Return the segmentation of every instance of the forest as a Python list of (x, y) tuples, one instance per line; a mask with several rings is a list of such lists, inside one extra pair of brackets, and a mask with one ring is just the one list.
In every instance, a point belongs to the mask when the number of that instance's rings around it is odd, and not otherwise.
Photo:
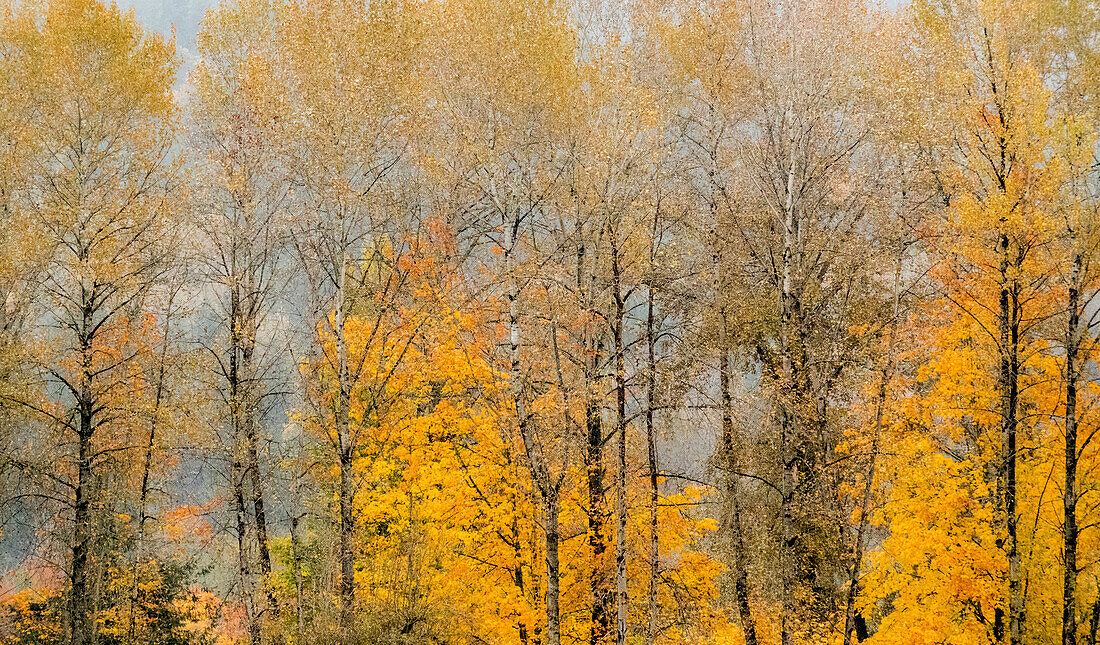
[(0, 0), (0, 645), (1098, 645), (1100, 636), (1100, 5), (1096, 0), (442, 0), (225, 0), (206, 11), (193, 44), (145, 27), (133, 11), (97, 0)]

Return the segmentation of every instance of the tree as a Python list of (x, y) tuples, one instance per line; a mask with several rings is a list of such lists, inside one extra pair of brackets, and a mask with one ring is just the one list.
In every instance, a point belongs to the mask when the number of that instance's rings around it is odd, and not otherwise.
[[(345, 330), (347, 317), (363, 304), (379, 301), (376, 314), (380, 323), (388, 318), (405, 292), (400, 270), (390, 273), (391, 279), (373, 285), (382, 291), (376, 295), (365, 290), (371, 277), (366, 271), (403, 256), (404, 211), (390, 211), (379, 195), (384, 182), (404, 155), (404, 135), (415, 93), (415, 58), (411, 55), (417, 38), (415, 7), (388, 3), (362, 4), (337, 0), (324, 3), (291, 3), (281, 15), (280, 37), (290, 93), (297, 108), (286, 125), (292, 135), (288, 165), (302, 215), (293, 234), (312, 298), (310, 328), (334, 344), (335, 353), (322, 353), (337, 378), (337, 397), (325, 410), (340, 474), (338, 482), (340, 565), (340, 639), (351, 643), (355, 597), (353, 536), (355, 497), (359, 485), (354, 481), (353, 464), (363, 423), (370, 424), (369, 416), (353, 426), (350, 414), (350, 395), (366, 374), (363, 364), (350, 362)], [(390, 351), (387, 325), (375, 341)], [(386, 243), (394, 244), (395, 256), (388, 253)]]
[(251, 515), (254, 519), (260, 582), (268, 611), (276, 621), (280, 611), (270, 584), (272, 569), (261, 457), (262, 415), (276, 389), (280, 357), (273, 345), (269, 317), (288, 280), (288, 211), (292, 193), (286, 177), (282, 124), (288, 111), (280, 96), (283, 90), (275, 63), (277, 5), (269, 2), (247, 2), (209, 14), (199, 38), (200, 63), (190, 78), (194, 91), (191, 112), (198, 169), (203, 173), (199, 192), (205, 213), (198, 221), (200, 272), (215, 291), (212, 306), (220, 336), (208, 345), (219, 381), (213, 385), (225, 405), (232, 501), (235, 510), (240, 586), (247, 605), (251, 639), (255, 645), (260, 639), (259, 611), (254, 607), (251, 555), (247, 546), (248, 510), (244, 491), (250, 490)]
[(104, 530), (112, 521), (105, 490), (108, 469), (130, 449), (143, 397), (139, 394), (147, 376), (140, 368), (144, 310), (151, 294), (163, 276), (173, 228), (168, 197), (175, 188), (176, 163), (169, 151), (175, 140), (176, 112), (170, 93), (176, 63), (173, 44), (143, 31), (130, 13), (89, 0), (48, 2), (37, 16), (20, 22), (16, 38), (20, 48), (13, 62), (33, 84), (27, 89), (34, 109), (29, 134), (41, 150), (32, 160), (31, 188), (24, 208), (36, 221), (47, 256), (41, 280), (36, 321), (48, 344), (36, 360), (45, 397), (19, 399), (19, 403), (34, 411), (62, 442), (61, 467), (53, 481), (62, 492), (63, 511), (71, 531), (68, 573), (70, 582), (68, 620), (72, 644), (95, 642), (94, 595), (102, 569)]

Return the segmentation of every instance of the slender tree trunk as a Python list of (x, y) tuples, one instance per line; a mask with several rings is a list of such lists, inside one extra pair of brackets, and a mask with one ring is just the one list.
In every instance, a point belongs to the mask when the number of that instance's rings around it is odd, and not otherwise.
[(245, 496), (243, 483), (246, 476), (244, 465), (236, 453), (233, 459), (233, 496), (236, 519), (236, 526), (238, 553), (238, 569), (241, 587), (241, 591), (245, 606), (248, 630), (251, 645), (259, 645), (261, 640), (260, 627), (256, 615), (253, 596), (252, 583), (252, 576), (247, 547), (247, 528)]
[[(584, 339), (585, 350), (586, 420), (586, 444), (585, 459), (588, 493), (588, 541), (592, 570), (589, 582), (591, 600), (589, 645), (597, 645), (605, 640), (610, 631), (610, 613), (611, 597), (605, 562), (607, 546), (604, 531), (604, 523), (606, 519), (603, 454), (604, 440), (602, 424), (602, 408), (595, 392), (600, 383), (599, 374), (603, 342), (596, 336), (586, 323)], [(585, 271), (584, 267), (585, 255), (584, 244), (579, 243), (577, 255), (576, 278), (578, 290), (584, 293)], [(583, 295), (588, 309), (592, 311), (591, 299), (594, 288), (590, 288), (588, 293)]]
[(794, 471), (796, 460), (793, 454), (793, 419), (791, 397), (796, 386), (792, 355), (793, 331), (792, 316), (794, 293), (794, 275), (799, 234), (795, 200), (796, 146), (792, 109), (788, 108), (787, 117), (789, 132), (788, 142), (790, 159), (787, 171), (786, 196), (784, 210), (783, 246), (780, 304), (780, 324), (782, 372), (777, 394), (780, 404), (780, 430), (779, 453), (781, 472), (781, 508), (780, 565), (782, 605), (780, 623), (781, 645), (791, 645), (793, 641), (792, 629), (795, 611), (794, 586), (793, 521)]
[(259, 446), (256, 417), (258, 401), (255, 395), (256, 384), (253, 376), (255, 372), (254, 359), (255, 325), (249, 320), (244, 329), (249, 331), (241, 336), (242, 348), (242, 421), (244, 430), (246, 469), (248, 475), (255, 522), (261, 583), (264, 590), (268, 608), (272, 613), (272, 618), (278, 619), (278, 609), (277, 600), (270, 579), (272, 570), (264, 498), (264, 489), (259, 457)]
[[(521, 540), (517, 517), (513, 516), (511, 531), (511, 536), (513, 547), (513, 554), (515, 561), (513, 569), (513, 581), (519, 593), (521, 598), (526, 598), (525, 578), (523, 568), (523, 551), (521, 547)], [(524, 619), (520, 617), (518, 625), (518, 633), (521, 645), (527, 645), (529, 640), (528, 627)], [(515, 497), (513, 497), (513, 508), (520, 507), (516, 503)]]
[[(647, 442), (647, 461), (649, 485), (649, 557), (648, 616), (645, 645), (654, 645), (658, 630), (658, 588), (660, 571), (659, 566), (660, 547), (658, 525), (659, 481), (659, 469), (654, 418), (656, 391), (656, 339), (654, 294), (651, 275), (647, 298), (646, 337), (647, 350), (645, 426)], [(651, 261), (651, 272), (654, 267)]]
[(1003, 508), (1007, 536), (1006, 543), (1008, 566), (1009, 600), (1008, 611), (1009, 629), (1009, 645), (1020, 645), (1023, 617), (1023, 603), (1017, 533), (1017, 493), (1016, 489), (1017, 469), (1017, 424), (1019, 357), (1019, 317), (1018, 284), (1015, 279), (1009, 277), (1009, 242), (1007, 234), (1002, 233), (999, 245), (1002, 287), (1000, 295), (999, 332), (1001, 364), (1000, 369), (1000, 389), (1002, 444)]
[(597, 645), (605, 640), (610, 630), (610, 588), (605, 566), (607, 545), (604, 533), (605, 504), (604, 485), (602, 410), (593, 397), (586, 405), (587, 440), (585, 457), (588, 489), (588, 540), (592, 570), (590, 582), (591, 610), (590, 645)]
[(544, 498), (546, 520), (545, 537), (546, 547), (547, 587), (545, 603), (547, 615), (547, 645), (560, 645), (560, 611), (559, 607), (560, 591), (559, 583), (560, 579), (559, 546), (560, 539), (559, 518), (560, 504), (558, 492), (555, 488), (551, 488), (552, 493)]
[(337, 384), (339, 389), (335, 415), (339, 464), (338, 499), (339, 514), (340, 600), (339, 630), (342, 645), (353, 645), (353, 631), (352, 627), (355, 597), (354, 576), (354, 513), (353, 466), (354, 450), (350, 430), (350, 391), (345, 324), (346, 257), (341, 255), (336, 271), (338, 278), (334, 308), (334, 336), (337, 352)]
[(613, 331), (616, 391), (616, 412), (618, 443), (616, 477), (616, 574), (616, 645), (625, 645), (629, 602), (626, 572), (627, 544), (626, 540), (627, 516), (627, 446), (626, 391), (624, 324), (626, 311), (622, 288), (622, 271), (619, 255), (620, 251), (616, 228), (612, 226), (612, 285), (615, 304)]
[(96, 295), (93, 289), (82, 285), (82, 318), (79, 338), (81, 369), (81, 379), (76, 403), (78, 420), (77, 436), (78, 444), (77, 476), (74, 486), (74, 533), (72, 546), (70, 616), (72, 632), (71, 637), (72, 645), (91, 645), (95, 642), (94, 627), (89, 606), (89, 576), (90, 572), (89, 555), (91, 544), (91, 497), (94, 490), (92, 467), (95, 404), (93, 390), (93, 318)]
[(1068, 296), (1069, 317), (1066, 337), (1065, 372), (1066, 385), (1065, 398), (1064, 492), (1063, 496), (1064, 516), (1064, 567), (1062, 637), (1063, 645), (1076, 645), (1076, 600), (1078, 528), (1076, 515), (1077, 495), (1076, 477), (1077, 473), (1077, 393), (1079, 373), (1077, 358), (1080, 331), (1079, 290), (1082, 257), (1078, 252), (1073, 259), (1073, 269)]
[(739, 444), (732, 415), (731, 377), (732, 373), (729, 361), (728, 314), (725, 291), (724, 269), (720, 251), (716, 249), (713, 254), (715, 274), (715, 295), (718, 305), (719, 380), (722, 418), (721, 457), (722, 477), (725, 481), (729, 504), (727, 524), (733, 553), (734, 592), (744, 641), (746, 645), (757, 645), (756, 625), (751, 606), (748, 579), (748, 555), (745, 543), (740, 504), (739, 477), (740, 461), (738, 457)]
[(518, 213), (509, 223), (509, 241), (505, 253), (505, 269), (512, 284), (507, 295), (508, 309), (509, 374), (512, 402), (515, 408), (518, 430), (524, 446), (530, 472), (544, 505), (545, 519), (544, 531), (547, 575), (545, 604), (547, 631), (547, 645), (560, 645), (560, 578), (559, 545), (560, 482), (553, 482), (536, 435), (533, 416), (528, 410), (520, 359), (520, 346), (521, 336), (519, 310), (520, 287), (518, 278), (515, 274), (514, 255), (518, 247), (518, 238), (521, 219)]
[(231, 254), (230, 274), (231, 278), (229, 322), (229, 368), (227, 378), (232, 436), (231, 441), (232, 458), (233, 496), (236, 518), (239, 572), (241, 580), (241, 591), (245, 604), (251, 645), (260, 645), (260, 629), (253, 596), (253, 582), (247, 544), (247, 511), (244, 488), (248, 473), (245, 465), (249, 448), (246, 437), (245, 382), (248, 367), (245, 363), (243, 332), (244, 332), (240, 286), (236, 281), (236, 247)]
[(90, 489), (93, 485), (91, 467), (92, 451), (91, 440), (92, 436), (90, 404), (82, 403), (80, 413), (80, 431), (78, 435), (78, 460), (77, 477), (74, 487), (74, 538), (72, 552), (71, 620), (73, 645), (91, 645), (94, 641), (90, 613), (88, 605), (89, 590), (89, 561), (91, 517)]
[(244, 419), (245, 427), (247, 470), (249, 476), (252, 501), (256, 527), (259, 566), (262, 585), (265, 591), (265, 597), (273, 619), (278, 619), (278, 604), (270, 579), (272, 570), (263, 491), (263, 483), (260, 475), (259, 450), (254, 410), (248, 410)]
[(737, 456), (737, 444), (732, 416), (732, 403), (730, 391), (730, 380), (728, 356), (728, 350), (723, 349), (720, 364), (723, 412), (723, 438), (722, 436), (725, 475), (728, 479), (727, 489), (729, 497), (729, 529), (732, 542), (734, 561), (734, 591), (745, 645), (756, 645), (758, 641), (755, 622), (750, 602), (750, 594), (748, 582), (748, 554), (745, 542), (740, 503), (740, 490), (737, 472), (740, 466)]

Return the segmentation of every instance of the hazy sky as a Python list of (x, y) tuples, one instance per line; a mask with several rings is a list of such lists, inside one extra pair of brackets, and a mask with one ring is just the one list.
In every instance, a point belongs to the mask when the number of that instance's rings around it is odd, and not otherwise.
[[(206, 8), (216, 5), (219, 0), (118, 0), (120, 6), (134, 8), (138, 17), (146, 26), (168, 34), (174, 25), (177, 31), (177, 44), (185, 61), (190, 60), (193, 49), (194, 37), (198, 30), (198, 25)], [(900, 0), (885, 0), (888, 7), (896, 8)]]

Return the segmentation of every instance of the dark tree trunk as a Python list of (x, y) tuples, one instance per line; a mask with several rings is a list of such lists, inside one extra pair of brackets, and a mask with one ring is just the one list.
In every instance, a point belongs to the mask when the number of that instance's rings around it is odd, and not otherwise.
[[(229, 335), (229, 367), (226, 376), (229, 393), (230, 419), (231, 423), (232, 481), (233, 497), (236, 515), (239, 572), (242, 595), (245, 601), (250, 641), (252, 645), (260, 645), (260, 628), (254, 604), (252, 574), (247, 543), (247, 511), (245, 491), (245, 484), (249, 474), (246, 465), (251, 448), (247, 438), (248, 414), (247, 405), (248, 353), (245, 349), (243, 304), (240, 296), (239, 285), (234, 283), (230, 288)], [(230, 274), (235, 275), (236, 265), (231, 263)]]
[[(734, 591), (745, 645), (756, 645), (758, 641), (756, 631), (755, 621), (752, 612), (748, 579), (749, 560), (743, 530), (740, 499), (738, 446), (732, 415), (732, 401), (730, 389), (730, 371), (727, 347), (720, 350), (719, 366), (722, 407), (722, 450), (724, 477), (727, 482), (727, 489), (729, 509), (728, 528), (730, 532), (733, 554)], [(721, 325), (726, 324), (723, 311)], [(726, 333), (720, 332), (720, 336), (724, 338)]]
[(588, 540), (591, 559), (592, 573), (590, 582), (591, 606), (590, 645), (597, 645), (605, 640), (610, 631), (610, 615), (611, 593), (606, 568), (607, 547), (604, 528), (606, 514), (605, 505), (602, 418), (602, 409), (593, 398), (586, 406), (587, 441), (585, 458), (587, 474), (588, 494)]
[(277, 620), (279, 610), (274, 590), (270, 578), (272, 569), (263, 492), (263, 481), (260, 475), (259, 450), (255, 419), (249, 416), (245, 419), (247, 471), (249, 475), (252, 502), (256, 526), (259, 568), (266, 599), (273, 618)]
[(90, 567), (92, 495), (95, 489), (92, 470), (93, 448), (92, 442), (95, 429), (95, 404), (93, 389), (93, 360), (94, 344), (93, 319), (96, 296), (95, 289), (82, 287), (82, 317), (79, 338), (81, 369), (81, 378), (76, 403), (78, 419), (77, 435), (78, 443), (77, 476), (74, 485), (74, 532), (72, 544), (70, 618), (72, 631), (71, 638), (73, 645), (93, 645), (95, 637), (90, 605)]
[(731, 349), (728, 334), (729, 322), (724, 267), (720, 251), (714, 251), (713, 258), (715, 274), (714, 287), (718, 310), (717, 315), (718, 337), (719, 379), (721, 406), (720, 466), (726, 490), (728, 509), (727, 525), (733, 557), (734, 593), (745, 645), (757, 645), (758, 640), (755, 621), (752, 611), (748, 577), (749, 557), (745, 541), (741, 514), (739, 440), (734, 424), (731, 388), (732, 372), (729, 359)]
[(1023, 603), (1017, 531), (1017, 419), (1019, 376), (1019, 286), (1016, 280), (1009, 276), (1011, 266), (1015, 266), (1009, 259), (1009, 240), (1007, 234), (1002, 233), (999, 245), (1001, 257), (1001, 278), (1002, 284), (999, 302), (1000, 375), (999, 380), (1001, 404), (1003, 508), (1005, 519), (1009, 593), (1008, 616), (1008, 641), (1010, 645), (1020, 645), (1023, 624)]
[(91, 645), (94, 641), (93, 627), (89, 607), (89, 555), (91, 536), (90, 492), (93, 486), (91, 466), (92, 453), (91, 440), (92, 436), (90, 406), (82, 403), (80, 414), (80, 431), (78, 435), (78, 460), (77, 477), (74, 487), (74, 535), (72, 551), (71, 580), (71, 609), (72, 639), (73, 645)]
[[(526, 586), (523, 565), (523, 550), (521, 544), (521, 538), (518, 523), (518, 518), (513, 517), (511, 532), (511, 538), (515, 563), (513, 569), (513, 581), (521, 598), (526, 599)], [(521, 616), (518, 625), (518, 634), (521, 645), (527, 645), (529, 640), (528, 626)], [(519, 507), (515, 502), (513, 497), (515, 508)]]
[(797, 459), (795, 455), (794, 418), (791, 399), (797, 387), (796, 368), (794, 364), (795, 322), (794, 312), (796, 301), (794, 293), (797, 267), (800, 259), (799, 247), (800, 233), (795, 199), (796, 179), (796, 147), (793, 115), (787, 110), (789, 156), (784, 207), (782, 268), (779, 303), (781, 367), (778, 388), (779, 443), (781, 512), (781, 526), (779, 544), (781, 602), (780, 629), (780, 645), (792, 645), (796, 605), (795, 596), (795, 568), (793, 513), (794, 493)]
[(612, 250), (612, 286), (615, 309), (612, 327), (616, 398), (616, 431), (618, 438), (615, 488), (616, 494), (616, 552), (615, 556), (616, 602), (616, 645), (625, 645), (629, 602), (626, 569), (627, 548), (626, 537), (627, 515), (627, 443), (626, 390), (624, 323), (626, 312), (626, 303), (624, 298), (622, 269), (619, 256), (621, 251), (616, 228), (611, 226)]
[[(610, 609), (612, 601), (606, 561), (607, 544), (604, 529), (606, 519), (603, 452), (604, 438), (602, 423), (602, 407), (595, 392), (600, 383), (599, 373), (602, 359), (602, 341), (587, 325), (584, 333), (586, 402), (585, 417), (586, 429), (585, 464), (586, 468), (588, 493), (587, 531), (592, 571), (589, 582), (590, 596), (590, 621), (589, 644), (594, 645), (604, 642), (610, 632)], [(576, 266), (576, 280), (578, 291), (582, 296), (589, 311), (593, 310), (592, 297), (595, 277), (586, 273), (584, 242), (578, 239)], [(591, 285), (585, 294), (585, 281)], [(578, 228), (577, 235), (582, 235), (582, 231)]]
[(656, 639), (658, 628), (658, 596), (660, 544), (658, 528), (659, 472), (654, 415), (656, 392), (656, 350), (655, 307), (652, 281), (648, 288), (646, 327), (647, 361), (646, 380), (646, 402), (645, 419), (647, 446), (647, 461), (649, 485), (649, 556), (648, 615), (645, 645), (653, 645)]
[(559, 517), (560, 507), (559, 495), (556, 488), (551, 487), (547, 491), (551, 494), (544, 496), (545, 512), (546, 517), (545, 536), (547, 579), (546, 597), (545, 601), (547, 616), (547, 645), (560, 645), (560, 611), (559, 607), (560, 591), (559, 583), (560, 579), (559, 547), (560, 539)]
[(339, 527), (340, 595), (339, 633), (341, 645), (354, 645), (353, 627), (355, 596), (354, 571), (355, 566), (354, 539), (354, 493), (353, 471), (355, 450), (350, 430), (350, 382), (345, 331), (345, 318), (346, 258), (342, 257), (337, 271), (336, 300), (334, 308), (334, 334), (337, 352), (337, 377), (338, 396), (335, 417), (339, 466), (338, 495)]
[(1063, 645), (1076, 645), (1076, 599), (1078, 530), (1076, 517), (1077, 495), (1076, 477), (1077, 473), (1077, 393), (1079, 368), (1077, 364), (1080, 319), (1079, 312), (1079, 286), (1082, 258), (1077, 253), (1073, 260), (1073, 270), (1068, 296), (1069, 317), (1066, 336), (1065, 373), (1066, 384), (1065, 395), (1065, 436), (1064, 455), (1065, 463), (1063, 504), (1064, 508), (1064, 554), (1063, 621), (1062, 637)]
[(238, 553), (238, 562), (241, 591), (245, 605), (249, 636), (251, 645), (259, 645), (261, 640), (260, 627), (255, 614), (254, 600), (252, 594), (252, 586), (251, 569), (247, 545), (247, 529), (246, 506), (243, 481), (246, 475), (244, 467), (239, 457), (235, 455), (233, 459), (233, 499), (236, 518), (236, 526)]

